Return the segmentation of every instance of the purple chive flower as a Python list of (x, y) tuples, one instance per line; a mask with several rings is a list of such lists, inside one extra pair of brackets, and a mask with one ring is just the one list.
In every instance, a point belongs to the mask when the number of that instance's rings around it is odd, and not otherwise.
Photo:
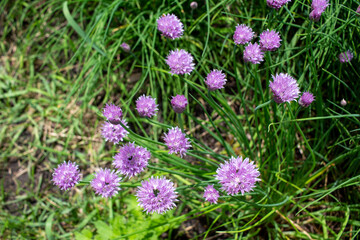
[(339, 61), (342, 63), (350, 62), (353, 58), (354, 57), (353, 53), (349, 50), (347, 50), (347, 51), (340, 54), (339, 55)]
[(274, 82), (270, 82), (269, 88), (270, 86), (272, 93), (273, 91), (274, 100), (276, 103), (280, 103), (289, 102), (295, 100), (299, 95), (300, 91), (297, 83), (295, 79), (288, 74), (284, 73), (283, 73), (278, 74), (274, 75), (276, 76), (272, 76)]
[(359, 15), (360, 13), (360, 5), (359, 5), (356, 11)]
[(191, 2), (190, 5), (190, 6), (192, 9), (196, 9), (198, 7), (198, 3), (194, 1), (195, 2)]
[(138, 188), (136, 194), (139, 204), (147, 213), (152, 213), (157, 212), (159, 215), (171, 209), (176, 206), (174, 202), (177, 201), (177, 192), (175, 192), (175, 188), (173, 183), (169, 180), (163, 177), (161, 178), (156, 177), (156, 178), (152, 177), (147, 181), (142, 181), (140, 186)]
[(299, 101), (299, 105), (303, 107), (308, 107), (315, 99), (313, 94), (309, 92), (304, 92), (302, 96), (300, 97)]
[(169, 153), (172, 154), (174, 153), (177, 154), (179, 153), (181, 157), (185, 156), (187, 151), (191, 146), (189, 138), (186, 138), (186, 136), (178, 127), (174, 127), (170, 129), (169, 129), (168, 133), (165, 133), (164, 139), (165, 143), (169, 149)]
[(172, 97), (171, 104), (173, 108), (173, 109), (176, 113), (180, 113), (184, 112), (185, 109), (188, 104), (188, 102), (185, 96), (183, 95), (177, 95)]
[(67, 164), (64, 160), (64, 163), (59, 165), (58, 166), (58, 167), (54, 169), (54, 173), (51, 175), (53, 176), (52, 180), (56, 186), (57, 185), (61, 190), (67, 190), (73, 187), (80, 181), (81, 175), (77, 164), (69, 161)]
[(136, 101), (136, 109), (141, 117), (149, 117), (155, 116), (158, 110), (158, 106), (155, 101), (156, 99), (149, 96), (141, 95)]
[(279, 33), (273, 30), (269, 31), (268, 29), (260, 34), (260, 46), (263, 51), (273, 51), (279, 48), (281, 44), (280, 42), (282, 41), (280, 37)]
[(125, 175), (130, 178), (137, 175), (142, 172), (146, 168), (148, 164), (148, 160), (150, 159), (151, 155), (149, 151), (145, 148), (143, 147), (137, 146), (136, 147), (134, 143), (129, 143), (125, 145), (124, 145), (120, 148), (118, 153), (114, 156), (114, 160), (113, 163), (114, 167), (118, 169), (120, 173)]
[(215, 189), (213, 185), (208, 185), (205, 189), (203, 197), (207, 200), (205, 201), (207, 201), (213, 204), (216, 204), (218, 200), (219, 196), (219, 192)]
[(129, 44), (125, 43), (123, 43), (119, 46), (126, 52), (130, 52), (130, 48)]
[(236, 45), (241, 44), (245, 44), (249, 42), (253, 39), (254, 35), (254, 33), (251, 28), (247, 26), (244, 24), (238, 25), (240, 24), (238, 24), (234, 33), (233, 38)]
[(174, 51), (172, 49), (167, 57), (166, 62), (169, 66), (171, 70), (170, 73), (173, 74), (190, 74), (194, 69), (194, 65), (193, 60), (194, 60), (191, 54), (186, 51), (182, 49), (178, 49)]
[(120, 189), (120, 183), (121, 179), (114, 170), (106, 169), (101, 169), (95, 174), (95, 178), (90, 183), (96, 194), (100, 195), (105, 198), (108, 198), (113, 196), (117, 194)]
[(264, 56), (264, 54), (260, 48), (259, 44), (255, 43), (256, 44), (249, 43), (249, 45), (245, 47), (244, 54), (244, 56), (243, 57), (245, 62), (250, 62), (254, 64), (260, 64), (261, 61), (262, 63)]
[(114, 124), (118, 124), (121, 120), (123, 114), (121, 108), (113, 104), (106, 104), (106, 105), (103, 109), (103, 113), (104, 117), (106, 117), (108, 121)]
[(340, 103), (342, 107), (343, 106), (346, 106), (347, 104), (346, 100), (344, 99), (342, 99)]
[(179, 19), (173, 14), (165, 14), (167, 15), (162, 15), (157, 21), (158, 26), (157, 27), (158, 29), (162, 34), (164, 36), (174, 40), (174, 39), (179, 38), (182, 36), (184, 30), (183, 29), (183, 25)]
[(212, 91), (223, 88), (227, 80), (224, 78), (226, 77), (224, 73), (223, 74), (221, 70), (218, 70), (214, 69), (207, 75), (206, 80), (205, 82), (209, 90)]
[(329, 5), (328, 0), (313, 0), (312, 5), (311, 4), (312, 9), (311, 13), (309, 15), (310, 20), (312, 20), (316, 22), (320, 20), (321, 15)]
[(267, 0), (267, 4), (268, 6), (277, 10), (278, 10), (283, 6), (292, 0)]
[(248, 158), (242, 159), (242, 157), (238, 157), (236, 158), (232, 157), (227, 161), (219, 166), (216, 172), (215, 178), (221, 183), (222, 187), (221, 189), (225, 191), (230, 195), (235, 195), (241, 192), (241, 194), (252, 191), (255, 186), (255, 183), (261, 179), (257, 178), (261, 175), (253, 162), (250, 162)]
[[(116, 144), (123, 140), (128, 134), (128, 132), (122, 125), (118, 124), (113, 124), (109, 122), (104, 122), (103, 126), (102, 124), (102, 129), (101, 133), (105, 140), (113, 143)], [(125, 119), (121, 119), (120, 121), (124, 126), (128, 127)]]

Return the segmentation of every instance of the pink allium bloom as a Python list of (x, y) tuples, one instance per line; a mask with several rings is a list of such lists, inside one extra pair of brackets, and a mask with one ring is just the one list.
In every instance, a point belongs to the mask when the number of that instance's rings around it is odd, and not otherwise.
[(177, 127), (172, 127), (174, 128), (169, 129), (168, 133), (165, 133), (164, 139), (165, 143), (169, 149), (169, 153), (172, 154), (174, 153), (177, 154), (179, 153), (181, 157), (185, 156), (187, 151), (191, 146), (189, 138), (186, 138), (186, 134), (182, 133), (181, 129)]
[(206, 80), (205, 82), (209, 90), (212, 91), (223, 88), (226, 83), (226, 77), (224, 73), (223, 74), (221, 70), (218, 70), (214, 69), (207, 75)]
[(270, 82), (269, 88), (270, 86), (272, 93), (273, 91), (274, 100), (276, 103), (280, 103), (289, 102), (294, 100), (298, 97), (300, 92), (298, 84), (295, 79), (288, 74), (284, 73), (283, 73), (278, 74), (274, 75), (276, 76), (272, 76), (274, 82)]
[(149, 96), (141, 95), (136, 101), (136, 109), (141, 117), (149, 117), (155, 116), (158, 110), (158, 106), (155, 101), (156, 99)]
[(344, 99), (342, 99), (340, 103), (342, 107), (343, 106), (346, 106), (347, 104), (346, 100)]
[(129, 143), (120, 147), (119, 151), (114, 157), (113, 165), (116, 168), (120, 171), (120, 173), (130, 178), (137, 175), (142, 172), (144, 171), (148, 164), (148, 162), (151, 156), (150, 152), (145, 148), (143, 147), (137, 146), (136, 147), (134, 143)]
[(213, 204), (216, 204), (218, 200), (219, 196), (219, 192), (215, 189), (213, 185), (208, 185), (205, 189), (203, 197), (207, 200), (205, 201), (207, 201)]
[(171, 104), (173, 109), (176, 113), (180, 113), (184, 112), (185, 109), (188, 104), (188, 102), (185, 96), (183, 95), (177, 95), (172, 97)]
[(179, 19), (173, 14), (165, 14), (167, 15), (162, 15), (157, 21), (158, 27), (157, 25), (158, 30), (162, 33), (162, 35), (171, 39), (173, 39), (180, 38), (182, 35), (184, 30), (183, 29), (183, 25)]
[(292, 0), (267, 0), (267, 4), (268, 6), (277, 10), (278, 10), (283, 6)]
[(260, 64), (264, 59), (264, 54), (260, 48), (259, 44), (255, 43), (256, 44), (249, 43), (249, 45), (245, 47), (244, 54), (244, 56), (243, 57), (245, 62), (250, 62), (254, 64)]
[(54, 173), (51, 175), (53, 176), (52, 180), (56, 186), (57, 185), (61, 190), (67, 190), (75, 186), (80, 180), (81, 176), (80, 172), (76, 163), (68, 162), (67, 164), (64, 160), (64, 163), (59, 165), (58, 166), (58, 167), (54, 169)]
[(339, 61), (342, 63), (350, 62), (353, 58), (354, 57), (353, 53), (349, 50), (347, 50), (347, 51), (340, 54), (339, 57)]
[(110, 171), (110, 169), (101, 169), (95, 174), (95, 178), (90, 183), (96, 194), (100, 195), (105, 198), (108, 198), (113, 196), (117, 194), (120, 189), (120, 183), (121, 179), (114, 170)]
[(231, 157), (228, 161), (220, 165), (216, 172), (215, 178), (222, 184), (222, 190), (226, 191), (230, 195), (235, 195), (241, 192), (241, 194), (252, 191), (257, 181), (260, 181), (259, 177), (260, 175), (259, 171), (253, 163), (254, 162), (250, 162), (248, 158), (242, 159), (242, 157), (236, 157), (238, 158)]
[(171, 70), (170, 73), (173, 74), (190, 74), (194, 69), (195, 64), (193, 62), (194, 60), (191, 54), (186, 51), (182, 49), (178, 49), (174, 51), (172, 49), (167, 57), (166, 62), (169, 66)]
[(157, 212), (159, 215), (175, 207), (176, 206), (174, 202), (177, 201), (177, 192), (175, 192), (175, 188), (173, 183), (169, 180), (163, 177), (161, 178), (156, 177), (156, 178), (152, 177), (147, 181), (142, 181), (140, 186), (138, 188), (136, 194), (139, 204), (147, 213), (152, 213)]
[(254, 35), (254, 33), (251, 28), (247, 26), (244, 24), (238, 25), (240, 24), (238, 24), (234, 33), (233, 38), (236, 45), (241, 44), (245, 44), (249, 42), (253, 39)]
[(360, 13), (360, 5), (359, 5), (356, 11), (359, 15)]
[(313, 0), (311, 7), (312, 7), (312, 11), (309, 16), (310, 19), (316, 22), (320, 20), (321, 15), (329, 5), (328, 0)]
[(130, 48), (129, 44), (125, 43), (123, 43), (119, 46), (126, 52), (130, 52)]
[(309, 92), (304, 92), (302, 96), (300, 97), (299, 101), (299, 105), (303, 107), (308, 107), (315, 99), (314, 95)]
[(281, 44), (280, 42), (282, 41), (280, 37), (279, 33), (273, 30), (269, 31), (268, 29), (260, 34), (260, 41), (259, 41), (261, 49), (264, 51), (273, 51), (279, 48)]
[[(109, 122), (104, 122), (103, 126), (102, 124), (102, 129), (101, 133), (105, 140), (113, 143), (116, 144), (123, 140), (128, 134), (128, 132), (122, 125), (118, 124), (113, 124)], [(124, 126), (128, 127), (125, 119), (121, 119), (120, 121)]]
[(196, 9), (198, 7), (198, 3), (194, 1), (195, 2), (191, 2), (190, 5), (190, 6), (192, 9)]
[(106, 104), (106, 105), (103, 109), (103, 113), (104, 117), (106, 117), (108, 121), (114, 124), (118, 124), (121, 120), (123, 113), (121, 108), (113, 104)]

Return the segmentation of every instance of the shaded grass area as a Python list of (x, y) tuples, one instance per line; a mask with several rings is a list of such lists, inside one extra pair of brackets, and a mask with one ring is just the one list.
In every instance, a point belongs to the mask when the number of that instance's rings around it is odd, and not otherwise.
[[(18, 0), (0, 2), (1, 18), (0, 102), (1, 110), (0, 151), (1, 191), (0, 235), (7, 239), (72, 238), (86, 239), (94, 237), (145, 239), (155, 238), (174, 239), (274, 239), (331, 239), (356, 238), (360, 230), (359, 211), (360, 150), (359, 143), (359, 74), (360, 20), (355, 11), (358, 1), (333, 1), (318, 23), (309, 22), (310, 1), (294, 1), (278, 12), (268, 8), (265, 1), (209, 1), (192, 11), (188, 1), (27, 1)], [(79, 163), (85, 181), (90, 180), (93, 172), (100, 167), (109, 167), (118, 147), (104, 142), (100, 135), (102, 117), (100, 110), (108, 101), (121, 105), (132, 132), (128, 139), (148, 148), (153, 156), (148, 171), (139, 177), (124, 182), (120, 195), (109, 200), (96, 197), (90, 187), (81, 185), (69, 192), (62, 192), (51, 183), (52, 168), (66, 159)], [(208, 183), (217, 184), (213, 177), (218, 165), (232, 155), (241, 155), (255, 161), (260, 170), (262, 181), (253, 193), (243, 196), (222, 196), (218, 205), (209, 205), (202, 200), (202, 190)], [(180, 200), (177, 209), (164, 216), (147, 216), (138, 209), (132, 197), (136, 186), (152, 175), (166, 175), (177, 183)], [(243, 47), (234, 47), (232, 36), (237, 23), (249, 24), (258, 34), (267, 28), (279, 31), (283, 40), (280, 50), (266, 54), (266, 60), (258, 66), (243, 63), (242, 56)], [(169, 99), (177, 93), (185, 94), (191, 102), (182, 116), (186, 131), (193, 143), (193, 149), (184, 160), (166, 153), (161, 137), (168, 127), (178, 125), (175, 113), (171, 109)], [(317, 100), (308, 108), (302, 109), (295, 103), (278, 105), (273, 102), (266, 104), (272, 97), (268, 87), (271, 75), (280, 72), (287, 72), (297, 79), (301, 90), (313, 92)], [(184, 48), (193, 55), (196, 61), (196, 71), (184, 78), (169, 74), (164, 60), (171, 49)], [(164, 13), (175, 13), (185, 25), (185, 33), (181, 40), (173, 41), (162, 38), (156, 29), (156, 19)], [(136, 116), (134, 100), (143, 93), (156, 97), (160, 111), (154, 119), (144, 119)], [(226, 73), (228, 81), (224, 90), (208, 93), (203, 81), (208, 72), (214, 68), (221, 69)], [(350, 48), (356, 55), (350, 64), (340, 64), (337, 55)], [(130, 43), (131, 53), (124, 53), (119, 46), (123, 42)], [(347, 106), (339, 105), (342, 98), (347, 99)], [(134, 229), (138, 224), (144, 224), (142, 229)]]

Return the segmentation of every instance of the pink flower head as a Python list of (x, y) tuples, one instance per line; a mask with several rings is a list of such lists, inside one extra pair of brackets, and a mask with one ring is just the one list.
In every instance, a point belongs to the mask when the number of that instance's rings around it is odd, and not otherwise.
[(210, 91), (212, 91), (223, 88), (227, 80), (225, 74), (220, 70), (213, 69), (208, 75), (207, 75), (205, 83)]
[(64, 160), (64, 163), (59, 165), (58, 166), (58, 167), (54, 169), (54, 173), (51, 175), (53, 176), (52, 180), (56, 186), (57, 185), (61, 190), (66, 190), (70, 189), (76, 185), (80, 180), (81, 176), (80, 172), (76, 163), (68, 162), (67, 164)]
[(221, 189), (225, 191), (230, 195), (235, 195), (241, 192), (241, 194), (252, 191), (255, 186), (255, 183), (261, 179), (257, 178), (260, 176), (259, 170), (256, 167), (253, 162), (250, 162), (248, 158), (242, 159), (242, 157), (236, 157), (238, 158), (231, 157), (228, 161), (220, 165), (216, 172), (215, 178), (221, 183), (222, 187)]
[(181, 157), (185, 156), (187, 151), (191, 146), (189, 138), (186, 138), (186, 136), (178, 127), (174, 127), (170, 129), (169, 129), (168, 133), (165, 133), (164, 139), (165, 143), (169, 149), (169, 153), (172, 154), (174, 153), (177, 154), (179, 153)]
[(121, 179), (114, 170), (110, 171), (109, 169), (101, 169), (95, 174), (95, 178), (90, 183), (96, 194), (100, 195), (105, 198), (108, 198), (113, 196), (117, 194), (120, 189), (120, 183)]
[(347, 51), (340, 54), (339, 55), (339, 61), (342, 63), (350, 62), (353, 58), (354, 57), (353, 53), (349, 50), (347, 50)]
[(184, 112), (185, 109), (188, 104), (188, 102), (185, 96), (183, 95), (177, 95), (172, 97), (171, 104), (173, 108), (173, 109), (176, 113), (180, 113)]
[(178, 50), (178, 49), (174, 51), (172, 49), (167, 57), (166, 62), (169, 66), (171, 70), (170, 73), (173, 74), (181, 74), (179, 75), (186, 74), (190, 74), (194, 69), (195, 64), (193, 62), (194, 60), (191, 54), (186, 51), (182, 49)]
[(302, 96), (300, 97), (299, 101), (299, 105), (303, 107), (308, 107), (315, 99), (314, 95), (309, 92), (304, 92)]
[(149, 96), (141, 95), (136, 101), (136, 109), (141, 117), (149, 117), (155, 116), (158, 110), (158, 106), (155, 101), (156, 99)]
[(129, 44), (125, 43), (123, 43), (119, 46), (126, 52), (130, 52), (130, 48)]
[(263, 32), (260, 35), (260, 46), (263, 51), (273, 51), (279, 48), (281, 44), (281, 39), (279, 33), (273, 30), (270, 31), (268, 30)]
[[(122, 125), (118, 124), (113, 124), (109, 122), (105, 122), (103, 123), (101, 133), (105, 140), (113, 143), (116, 144), (123, 140), (128, 134), (128, 132)], [(125, 119), (121, 119), (120, 122), (126, 127), (128, 127)]]
[(260, 48), (259, 44), (255, 43), (256, 44), (249, 43), (249, 45), (245, 47), (244, 54), (244, 56), (243, 57), (245, 62), (250, 62), (254, 64), (260, 64), (264, 59), (264, 54)]
[(278, 10), (283, 6), (292, 0), (267, 0), (267, 4), (268, 6), (277, 10)]
[(244, 24), (238, 25), (240, 24), (238, 24), (234, 33), (233, 38), (236, 45), (241, 44), (245, 44), (249, 42), (253, 39), (254, 35), (254, 33), (251, 28), (247, 26)]
[(276, 75), (271, 77), (273, 78), (273, 82), (272, 83), (271, 81), (269, 86), (272, 92), (273, 92), (274, 100), (276, 103), (280, 103), (289, 102), (295, 100), (299, 95), (300, 91), (297, 83), (295, 79), (288, 74), (284, 73), (276, 74)]
[(313, 0), (311, 7), (312, 7), (312, 10), (309, 16), (310, 19), (316, 22), (320, 20), (321, 15), (329, 5), (328, 0)]
[(152, 213), (157, 212), (159, 215), (175, 207), (176, 206), (174, 202), (177, 201), (177, 192), (175, 192), (175, 188), (173, 183), (169, 180), (163, 177), (161, 178), (156, 177), (152, 177), (147, 181), (142, 181), (141, 184), (137, 189), (136, 196), (139, 202), (139, 206), (143, 208), (148, 213)]
[(359, 15), (360, 13), (360, 5), (359, 5), (356, 11)]
[(120, 173), (125, 175), (130, 178), (135, 176), (144, 171), (148, 164), (148, 162), (151, 156), (150, 152), (145, 148), (143, 147), (137, 146), (133, 143), (129, 143), (120, 147), (119, 151), (114, 157), (113, 165), (116, 168), (120, 171)]
[(106, 104), (106, 105), (103, 109), (103, 113), (104, 117), (106, 117), (108, 121), (114, 124), (118, 124), (121, 120), (123, 114), (121, 108), (113, 104)]
[(174, 40), (174, 39), (179, 38), (182, 36), (184, 30), (183, 29), (183, 25), (179, 19), (173, 14), (165, 14), (167, 15), (162, 15), (157, 21), (158, 26), (157, 27), (158, 29), (162, 34), (164, 36)]
[(192, 9), (196, 9), (198, 7), (198, 3), (194, 1), (190, 3), (190, 6)]
[(208, 185), (205, 189), (203, 196), (206, 200), (207, 201), (213, 204), (216, 204), (218, 200), (219, 196), (219, 192), (215, 189), (213, 185)]

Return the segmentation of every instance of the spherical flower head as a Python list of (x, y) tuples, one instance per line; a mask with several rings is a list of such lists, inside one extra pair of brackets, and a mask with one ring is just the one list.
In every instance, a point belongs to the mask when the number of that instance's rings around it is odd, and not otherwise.
[(269, 31), (268, 29), (260, 34), (260, 46), (263, 51), (273, 51), (279, 48), (281, 44), (281, 39), (279, 33), (273, 30)]
[(143, 147), (137, 146), (136, 147), (134, 143), (129, 143), (120, 147), (119, 151), (114, 157), (113, 165), (116, 168), (120, 171), (120, 173), (130, 178), (137, 175), (142, 172), (144, 171), (148, 164), (148, 162), (151, 156), (150, 152), (145, 148)]
[(356, 11), (359, 15), (360, 13), (360, 5), (359, 5)]
[(136, 109), (141, 117), (149, 117), (155, 116), (158, 110), (158, 106), (155, 101), (156, 99), (149, 96), (147, 96), (143, 95), (139, 97), (136, 102)]
[(254, 64), (260, 64), (264, 59), (264, 54), (262, 50), (260, 48), (259, 44), (255, 43), (255, 44), (250, 43), (249, 45), (245, 47), (244, 54), (244, 56), (243, 57), (245, 62), (250, 62)]
[(184, 112), (185, 109), (188, 104), (188, 102), (185, 96), (183, 95), (177, 95), (172, 97), (171, 104), (173, 109), (176, 113), (180, 113)]
[(158, 29), (162, 34), (164, 36), (174, 40), (174, 39), (179, 38), (182, 36), (184, 30), (183, 29), (183, 25), (179, 19), (173, 14), (165, 14), (167, 15), (162, 15), (157, 21), (158, 26), (157, 27)]
[(96, 194), (100, 195), (105, 198), (108, 198), (113, 196), (117, 194), (120, 189), (120, 183), (121, 179), (114, 170), (106, 169), (101, 169), (95, 174), (95, 178), (90, 183)]
[(192, 9), (196, 9), (198, 7), (198, 3), (194, 1), (195, 2), (191, 2), (190, 5), (190, 6)]
[(113, 104), (106, 104), (106, 105), (103, 109), (103, 113), (104, 117), (106, 117), (108, 121), (114, 124), (118, 124), (119, 123), (121, 119), (123, 114), (121, 108)]
[[(118, 124), (113, 124), (109, 122), (105, 122), (103, 123), (101, 133), (105, 140), (113, 143), (116, 144), (123, 140), (128, 134), (128, 132), (122, 125)], [(121, 119), (120, 121), (124, 126), (128, 127), (125, 119)]]
[(68, 163), (64, 162), (63, 164), (58, 165), (58, 167), (54, 169), (54, 173), (51, 175), (53, 176), (52, 180), (56, 186), (57, 185), (61, 190), (67, 190), (72, 188), (73, 187), (80, 181), (81, 175), (77, 164), (69, 161)]
[(283, 6), (292, 0), (267, 0), (267, 4), (268, 6), (277, 10), (278, 10)]
[(244, 24), (238, 25), (240, 24), (238, 24), (234, 33), (233, 38), (236, 45), (241, 44), (245, 44), (249, 42), (253, 39), (254, 35), (254, 33), (251, 28), (247, 26)]
[(224, 73), (223, 74), (221, 70), (215, 70), (217, 69), (213, 70), (207, 75), (205, 82), (209, 90), (212, 91), (223, 88), (227, 80), (225, 79), (226, 77)]
[(173, 183), (169, 180), (163, 177), (161, 178), (156, 177), (156, 178), (152, 177), (147, 181), (142, 181), (140, 186), (137, 189), (136, 196), (138, 200), (140, 206), (148, 213), (152, 213), (157, 212), (159, 215), (175, 207), (176, 206), (174, 202), (177, 201), (177, 192), (175, 192), (175, 188)]
[(289, 102), (295, 100), (299, 95), (300, 91), (297, 83), (295, 79), (288, 74), (284, 73), (276, 74), (276, 75), (271, 77), (273, 78), (273, 82), (272, 83), (271, 81), (269, 86), (272, 92), (273, 92), (274, 100), (276, 103), (280, 103)]
[(250, 162), (248, 158), (242, 159), (242, 157), (238, 157), (236, 158), (232, 157), (227, 161), (219, 166), (216, 172), (215, 178), (221, 183), (222, 187), (221, 189), (228, 193), (230, 195), (235, 195), (241, 192), (241, 194), (252, 191), (255, 186), (255, 183), (261, 179), (257, 178), (261, 175), (253, 162)]
[(346, 106), (347, 104), (346, 100), (344, 99), (342, 99), (340, 103), (342, 107), (343, 106)]
[(171, 154), (175, 153), (176, 154), (180, 154), (181, 157), (185, 156), (187, 151), (191, 146), (189, 138), (186, 138), (186, 136), (178, 127), (174, 127), (174, 128), (169, 129), (168, 133), (165, 133), (164, 139), (165, 143), (169, 149), (169, 153)]
[(207, 201), (213, 204), (216, 204), (218, 200), (219, 196), (219, 192), (215, 189), (213, 185), (208, 185), (205, 189), (203, 197), (207, 200), (205, 201)]
[(182, 49), (178, 49), (174, 51), (172, 49), (167, 57), (166, 62), (169, 65), (171, 74), (178, 74), (182, 75), (185, 74), (190, 74), (194, 69), (195, 64), (193, 62), (194, 60), (191, 54), (186, 51)]
[(321, 15), (325, 10), (329, 4), (328, 1), (329, 0), (313, 0), (311, 7), (312, 7), (312, 10), (309, 16), (310, 19), (316, 22), (320, 20)]
[(339, 61), (342, 63), (350, 62), (353, 58), (354, 57), (353, 53), (349, 50), (347, 50), (347, 51), (340, 54), (339, 57)]
[(315, 99), (314, 95), (309, 92), (304, 92), (302, 96), (300, 97), (299, 101), (299, 105), (303, 107), (308, 107)]
[(130, 52), (130, 48), (129, 44), (125, 43), (123, 43), (119, 46), (126, 52)]

